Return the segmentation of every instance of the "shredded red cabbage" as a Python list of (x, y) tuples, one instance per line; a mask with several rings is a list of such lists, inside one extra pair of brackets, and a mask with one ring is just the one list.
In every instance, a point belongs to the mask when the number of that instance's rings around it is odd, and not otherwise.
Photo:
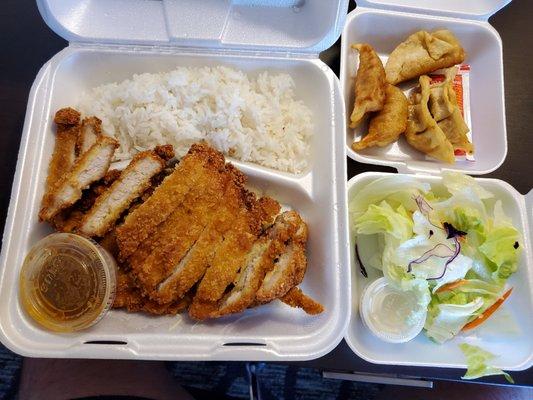
[[(447, 239), (452, 239), (454, 244), (454, 249), (443, 243), (440, 243), (436, 245), (431, 249), (427, 251), (420, 257), (412, 261), (408, 265), (407, 272), (411, 272), (413, 264), (420, 264), (432, 257), (448, 258), (445, 264), (442, 272), (439, 276), (427, 278), (427, 280), (436, 280), (441, 278), (445, 275), (448, 265), (452, 263), (459, 254), (461, 249), (461, 245), (458, 239), (459, 238), (468, 234), (457, 229), (451, 224), (447, 222), (443, 222), (443, 227), (440, 227), (432, 223), (429, 217), (429, 212), (434, 209), (429, 204), (422, 196), (419, 195), (414, 198), (421, 213), (428, 219), (429, 223), (439, 229), (447, 231)], [(430, 231), (430, 236), (431, 238), (432, 231)]]

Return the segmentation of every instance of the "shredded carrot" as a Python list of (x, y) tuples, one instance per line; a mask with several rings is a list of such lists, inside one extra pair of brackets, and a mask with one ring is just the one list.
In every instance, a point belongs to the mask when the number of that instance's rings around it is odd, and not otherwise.
[(511, 288), (506, 292), (492, 305), (483, 312), (479, 317), (472, 321), (466, 324), (461, 330), (469, 330), (474, 328), (478, 326), (489, 318), (503, 303), (509, 296), (514, 288)]
[(454, 282), (449, 283), (442, 286), (438, 289), (437, 289), (435, 293), (438, 293), (454, 289), (461, 286), (469, 281), (462, 279), (461, 279)]

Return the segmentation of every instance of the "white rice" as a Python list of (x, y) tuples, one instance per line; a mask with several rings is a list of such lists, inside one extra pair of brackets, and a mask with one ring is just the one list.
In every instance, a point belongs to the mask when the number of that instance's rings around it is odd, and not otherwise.
[(82, 115), (94, 115), (102, 120), (104, 133), (119, 140), (120, 146), (116, 153), (117, 160), (129, 159), (137, 152), (150, 149), (159, 144), (172, 144), (178, 156), (184, 156), (191, 144), (203, 139), (230, 157), (293, 173), (299, 173), (306, 169), (309, 160), (310, 142), (313, 130), (310, 110), (294, 97), (294, 82), (288, 74), (270, 74), (264, 71), (256, 78), (249, 78), (244, 72), (220, 66), (216, 67), (188, 68), (181, 67), (167, 73), (143, 73), (122, 82), (102, 85), (83, 94), (79, 107)]

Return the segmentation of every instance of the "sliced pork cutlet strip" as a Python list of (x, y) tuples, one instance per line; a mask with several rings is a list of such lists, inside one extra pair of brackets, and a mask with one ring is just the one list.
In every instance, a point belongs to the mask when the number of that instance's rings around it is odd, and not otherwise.
[(112, 185), (99, 196), (93, 206), (85, 215), (78, 228), (78, 232), (89, 237), (101, 237), (114, 226), (115, 223), (121, 215), (130, 205), (134, 200), (141, 196), (144, 191), (151, 185), (151, 178), (161, 171), (165, 167), (165, 163), (154, 151), (146, 151), (137, 154), (123, 171), (118, 179), (114, 181)]
[(293, 287), (299, 285), (303, 279), (307, 268), (306, 245), (308, 234), (308, 229), (306, 224), (296, 212), (291, 212), (290, 216), (298, 227), (295, 233), (291, 238), (285, 250), (279, 257), (275, 263), (273, 269), (266, 274), (256, 296), (257, 301), (261, 303), (266, 303), (283, 296)]
[(79, 133), (79, 122), (80, 114), (76, 110), (69, 108), (64, 108), (57, 111), (54, 118), (56, 125), (56, 130), (54, 150), (52, 156), (49, 166), (46, 184), (45, 194), (43, 198), (43, 204), (49, 200), (54, 190), (56, 185), (67, 172), (71, 170), (76, 158), (75, 146)]
[(118, 146), (118, 142), (111, 138), (102, 136), (86, 153), (79, 158), (68, 172), (57, 182), (53, 191), (43, 199), (43, 203), (39, 216), (39, 219), (49, 221), (62, 210), (72, 205), (82, 197), (82, 190), (87, 189), (92, 183), (97, 181), (104, 177), (109, 168), (115, 150)]
[(292, 307), (299, 308), (303, 309), (307, 314), (314, 315), (322, 313), (324, 311), (324, 307), (322, 305), (303, 293), (300, 288), (296, 287), (292, 287), (284, 296), (280, 298), (281, 301), (288, 305)]
[(197, 239), (181, 258), (170, 264), (172, 268), (169, 275), (157, 285), (157, 290), (150, 294), (152, 298), (162, 304), (181, 297), (187, 292), (202, 278), (212, 259), (216, 250), (223, 241), (224, 234), (232, 228), (241, 210), (247, 207), (251, 202), (255, 202), (255, 195), (246, 191), (241, 184), (237, 184), (232, 180), (226, 189), (210, 221), (201, 232)]
[(181, 311), (186, 309), (190, 303), (191, 297), (187, 296), (174, 302), (163, 305), (157, 303), (142, 295), (141, 291), (135, 284), (134, 278), (128, 273), (119, 268), (117, 272), (117, 288), (113, 307), (118, 309), (123, 308), (130, 312), (137, 312), (142, 311), (156, 315), (165, 315), (169, 314), (174, 315)]
[(98, 118), (93, 116), (93, 117), (84, 118), (81, 124), (78, 137), (76, 144), (76, 154), (79, 156), (83, 154), (91, 148), (96, 142), (98, 138), (102, 133), (102, 121)]
[(73, 232), (77, 229), (85, 214), (94, 204), (96, 200), (120, 175), (120, 170), (109, 170), (102, 179), (94, 183), (87, 189), (82, 192), (82, 198), (69, 208), (63, 210), (54, 217), (50, 222), (56, 231), (65, 232)]
[(266, 273), (273, 268), (274, 260), (285, 250), (286, 244), (295, 233), (298, 227), (291, 211), (280, 214), (276, 219), (273, 226), (261, 237), (255, 242), (247, 256), (234, 283), (234, 287), (218, 302), (204, 302), (194, 298), (189, 310), (189, 314), (192, 318), (201, 320), (209, 318), (215, 318), (234, 313), (242, 312), (254, 303), (257, 292)]
[(238, 214), (230, 230), (224, 234), (223, 241), (216, 249), (215, 255), (199, 285), (195, 297), (195, 301), (206, 302), (215, 302), (223, 296), (227, 288), (234, 280), (248, 253), (264, 227), (272, 225), (276, 216), (280, 210), (280, 206), (278, 202), (268, 197), (264, 197), (254, 202), (250, 208), (242, 208)]
[(117, 229), (117, 238), (120, 249), (121, 259), (125, 260), (130, 257), (141, 243), (154, 234), (159, 224), (166, 220), (175, 209), (181, 205), (185, 196), (192, 187), (198, 186), (205, 174), (205, 170), (223, 171), (225, 162), (222, 154), (203, 143), (191, 145), (188, 153), (181, 161), (172, 173), (168, 176), (164, 180), (149, 199), (127, 216), (122, 226)]
[[(166, 280), (173, 274), (176, 267), (194, 245), (206, 227), (216, 215), (224, 201), (224, 194), (228, 186), (235, 186), (233, 174), (213, 169), (199, 167), (203, 171), (196, 181), (198, 183), (192, 187), (184, 197), (183, 201), (165, 221), (157, 227), (156, 231), (138, 247), (136, 251), (128, 260), (129, 264), (146, 294), (152, 294), (160, 283)], [(163, 302), (169, 302), (173, 298), (170, 298)]]

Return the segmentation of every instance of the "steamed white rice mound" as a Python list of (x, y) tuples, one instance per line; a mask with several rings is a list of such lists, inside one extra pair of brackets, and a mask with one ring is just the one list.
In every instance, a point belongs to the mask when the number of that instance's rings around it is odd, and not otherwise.
[(196, 68), (181, 67), (167, 73), (143, 73), (122, 82), (102, 85), (83, 94), (79, 107), (82, 115), (94, 115), (102, 120), (104, 133), (120, 141), (120, 146), (116, 153), (117, 160), (129, 159), (136, 153), (161, 144), (172, 144), (178, 156), (184, 156), (192, 143), (204, 140), (225, 154), (238, 160), (257, 163), (264, 166), (293, 173), (301, 173), (308, 165), (312, 132), (311, 111), (294, 97), (294, 82), (288, 74), (271, 74), (264, 72), (252, 79), (241, 71), (220, 66)]

